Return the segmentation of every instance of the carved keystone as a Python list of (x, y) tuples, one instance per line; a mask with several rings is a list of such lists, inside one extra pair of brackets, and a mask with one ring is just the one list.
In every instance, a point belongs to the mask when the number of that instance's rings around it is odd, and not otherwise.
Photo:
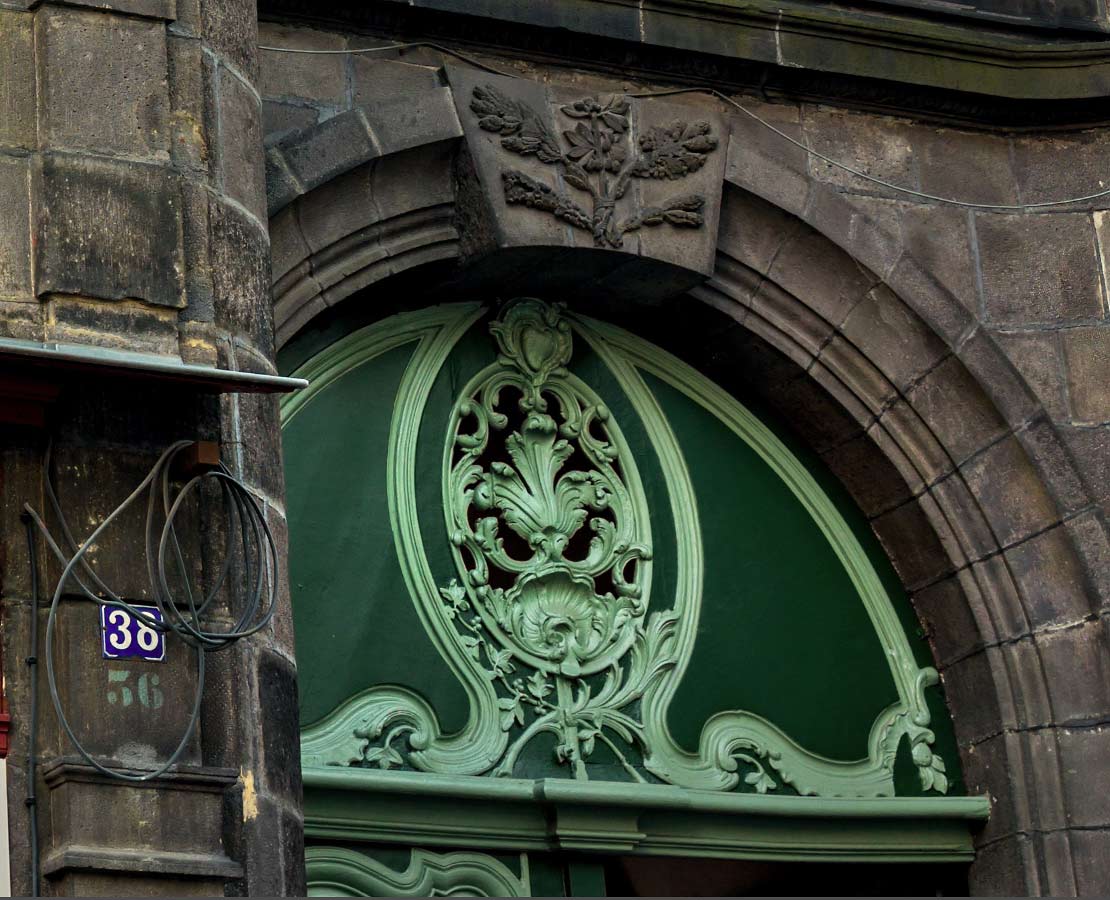
[[(712, 273), (726, 152), (722, 144), (728, 130), (708, 105), (696, 100), (688, 105), (620, 94), (594, 94), (451, 67), (447, 70), (473, 166), (479, 201), (468, 212), (482, 221), (470, 231), (472, 255), (479, 256), (497, 249), (521, 247), (575, 247), (607, 251), (613, 258), (591, 263), (591, 273), (602, 275), (639, 257), (646, 270), (659, 271), (659, 292), (685, 289)], [(645, 278), (625, 269), (622, 277), (633, 277), (642, 292)]]

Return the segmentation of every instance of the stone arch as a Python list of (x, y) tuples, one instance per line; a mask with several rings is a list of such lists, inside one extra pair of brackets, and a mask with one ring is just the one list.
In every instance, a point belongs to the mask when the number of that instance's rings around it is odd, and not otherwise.
[[(1095, 596), (1062, 519), (1071, 509), (1038, 473), (1012, 423), (960, 356), (886, 283), (801, 220), (744, 192), (726, 192), (715, 276), (692, 293), (771, 345), (805, 372), (805, 390), (787, 378), (769, 383), (781, 409), (794, 423), (832, 421), (845, 412), (848, 422), (835, 434), (810, 431), (808, 436), (863, 507), (906, 584), (930, 636), (948, 693), (971, 787), (989, 791), (996, 801), (992, 821), (981, 838), (986, 853), (996, 852), (1008, 829), (1027, 835), (1064, 827), (1074, 790), (1054, 727), (1078, 714), (1068, 659), (1079, 659), (1096, 678), (1102, 634), (1089, 598)], [(1068, 853), (1053, 857), (1070, 838), (1062, 831), (1039, 847), (1031, 840), (1011, 863), (1021, 867), (1026, 891), (1068, 892), (1076, 889)], [(1042, 411), (1017, 424), (1050, 427)], [(1063, 478), (1058, 460), (1040, 460)], [(1091, 501), (1083, 495), (1070, 502), (1081, 507)]]
[[(1103, 641), (1088, 598), (1093, 594), (1061, 517), (1090, 504), (1045, 415), (1019, 375), (963, 307), (913, 255), (901, 249), (894, 261), (882, 226), (822, 185), (812, 186), (810, 198), (799, 210), (774, 205), (733, 176), (724, 189), (715, 273), (681, 302), (699, 301), (696, 314), (680, 317), (701, 336), (696, 366), (727, 385), (740, 365), (829, 465), (866, 512), (914, 600), (943, 672), (970, 787), (991, 792), (996, 810), (980, 840), (983, 857), (995, 856), (975, 885), (978, 891), (1075, 892), (1067, 827), (1075, 784), (1055, 728), (1067, 724), (1077, 680), (1059, 665)], [(457, 135), (442, 133), (425, 144), (401, 141), (397, 151), (345, 156), (345, 168), (320, 164), (270, 220), (274, 254), (275, 327), (279, 346), (322, 311), (399, 272), (461, 256), (456, 210)], [(1020, 881), (991, 881), (1007, 868), (1020, 872)], [(662, 321), (675, 307), (662, 303), (648, 315)], [(852, 227), (835, 229), (836, 216), (847, 216)], [(614, 304), (614, 317), (629, 315), (627, 305)], [(1053, 579), (1064, 587), (1046, 603)], [(674, 333), (656, 339), (673, 350)]]

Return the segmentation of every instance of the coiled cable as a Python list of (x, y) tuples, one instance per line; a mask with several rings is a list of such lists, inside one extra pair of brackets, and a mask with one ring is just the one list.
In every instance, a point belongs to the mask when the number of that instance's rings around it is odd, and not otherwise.
[[(57, 496), (52, 475), (52, 445), (44, 456), (43, 473), (46, 496), (59, 525), (63, 544), (59, 544), (42, 518), (28, 503), (23, 508), (42, 534), (48, 547), (64, 566), (49, 608), (44, 650), (49, 691), (60, 724), (81, 757), (101, 773), (126, 781), (147, 781), (166, 773), (183, 755), (193, 735), (199, 718), (204, 685), (206, 654), (226, 648), (268, 626), (274, 614), (277, 597), (277, 547), (258, 498), (220, 462), (217, 467), (191, 477), (174, 493), (172, 473), (176, 459), (195, 442), (184, 439), (169, 446), (136, 488), (81, 542), (76, 541)], [(184, 735), (166, 762), (154, 770), (139, 775), (112, 768), (94, 759), (77, 738), (62, 705), (54, 667), (54, 640), (59, 604), (71, 582), (84, 598), (102, 607), (123, 609), (147, 628), (179, 638), (197, 653), (197, 683), (194, 701)], [(145, 530), (145, 562), (153, 602), (162, 617), (161, 621), (125, 601), (102, 580), (86, 557), (89, 550), (112, 523), (144, 495), (148, 494)], [(191, 587), (175, 524), (186, 501), (208, 479), (219, 485), (227, 518), (224, 559), (212, 588), (198, 601)], [(245, 603), (233, 624), (222, 630), (201, 619), (228, 580), (231, 570), (235, 534), (241, 551)], [(181, 596), (171, 587), (168, 563), (171, 553), (180, 573)]]

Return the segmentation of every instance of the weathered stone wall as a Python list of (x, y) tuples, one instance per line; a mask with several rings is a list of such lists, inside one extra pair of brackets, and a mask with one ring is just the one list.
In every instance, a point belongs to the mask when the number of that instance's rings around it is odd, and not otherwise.
[[(188, 362), (272, 374), (273, 341), (254, 3), (249, 0), (132, 0), (60, 3), (0, 1), (0, 336), (159, 352)], [(88, 766), (56, 762), (74, 755), (56, 723), (42, 674), (38, 788), (46, 893), (231, 893), (282, 894), (303, 891), (295, 669), (287, 593), (272, 628), (210, 658), (201, 723), (180, 772), (135, 788), (92, 775)], [(0, 578), (4, 639), (4, 676), (12, 717), (9, 805), (13, 890), (30, 892), (26, 809), (28, 684), (27, 666), (30, 583), (21, 508), (24, 501), (45, 512), (41, 460), (48, 435), (53, 441), (61, 501), (80, 539), (131, 491), (167, 444), (182, 437), (219, 440), (224, 461), (262, 497), (284, 561), (283, 489), (275, 401), (266, 395), (198, 395), (190, 388), (150, 384), (137, 375), (113, 379), (64, 379), (46, 431), (0, 428)], [(62, 695), (79, 734), (97, 757), (141, 766), (167, 757), (187, 720), (196, 670), (192, 651), (170, 638), (166, 664), (131, 665), (130, 680), (157, 675), (163, 703), (157, 710), (110, 692), (92, 604), (66, 600), (61, 609), (56, 651)], [(127, 516), (90, 556), (107, 582), (128, 599), (149, 597), (142, 555), (142, 515)], [(214, 494), (197, 505), (182, 536), (199, 584), (211, 586), (222, 557), (223, 528)], [(40, 599), (45, 607), (60, 571), (40, 544)], [(227, 597), (223, 625), (236, 601)]]
[[(1110, 809), (1104, 801), (1110, 762), (1104, 739), (1110, 708), (1107, 620), (1110, 615), (1110, 553), (1105, 522), (1110, 509), (1110, 324), (1107, 288), (1110, 205), (1102, 201), (1043, 210), (960, 209), (862, 180), (809, 155), (740, 113), (700, 96), (666, 100), (723, 114), (731, 130), (715, 274), (692, 295), (711, 309), (698, 312), (689, 297), (671, 306), (622, 312), (724, 383), (759, 388), (826, 459), (865, 510), (911, 592), (944, 679), (971, 790), (990, 792), (995, 808), (971, 876), (977, 893), (1095, 893), (1110, 879)], [(367, 287), (403, 270), (413, 277), (430, 260), (466, 260), (470, 207), (454, 165), (463, 132), (444, 103), (435, 117), (406, 115), (446, 91), (438, 71), (449, 58), (424, 47), (381, 56), (261, 54), (278, 343), (339, 302), (390, 304)], [(895, 185), (983, 204), (1022, 205), (1098, 191), (1110, 145), (1110, 130), (1088, 128), (1018, 132), (937, 124), (920, 116), (882, 115), (816, 102), (768, 102), (742, 95), (742, 103), (811, 148)], [(473, 51), (479, 60), (550, 86), (607, 94), (667, 87), (646, 80)], [(394, 37), (263, 22), (261, 44), (310, 49), (377, 47)]]

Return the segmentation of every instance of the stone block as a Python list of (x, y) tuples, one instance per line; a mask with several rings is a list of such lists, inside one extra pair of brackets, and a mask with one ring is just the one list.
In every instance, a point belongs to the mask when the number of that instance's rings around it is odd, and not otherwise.
[(965, 304), (946, 286), (942, 277), (925, 268), (909, 255), (904, 254), (887, 276), (886, 284), (907, 302), (911, 307), (950, 347), (955, 345), (971, 323), (972, 317)]
[[(242, 451), (242, 478), (251, 486), (261, 491), (267, 499), (280, 503), (284, 497), (284, 476), (280, 448), (274, 441), (274, 436), (280, 434), (280, 420), (277, 398), (266, 394), (246, 394), (239, 397), (239, 435)], [(238, 352), (237, 358), (240, 368), (247, 370), (255, 370), (243, 352)]]
[(409, 213), (454, 203), (456, 198), (453, 176), (453, 162), (456, 148), (449, 142), (439, 142), (434, 144), (386, 156), (376, 161), (370, 171), (370, 188), (375, 209), (382, 220), (388, 220)]
[(998, 543), (977, 501), (960, 475), (952, 474), (933, 485), (929, 490), (929, 494), (941, 512), (945, 524), (957, 541), (961, 556), (969, 562), (978, 561), (998, 550)]
[[(1014, 794), (1022, 791), (1023, 766), (1019, 739), (1014, 735), (996, 734), (967, 748), (963, 757), (964, 778), (969, 794), (988, 794), (991, 799), (991, 816), (978, 838), (982, 841), (989, 841), (1004, 837), (1018, 830), (1018, 812), (1015, 808)], [(991, 685), (984, 689), (984, 693), (994, 689)], [(957, 732), (963, 730), (957, 723)]]
[(931, 430), (912, 406), (903, 399), (890, 406), (868, 430), (869, 435), (898, 469), (912, 493), (917, 493), (926, 486), (934, 483), (953, 469), (952, 461)]
[(910, 501), (897, 508), (874, 519), (872, 527), (891, 560), (904, 585), (911, 591), (929, 584), (951, 573), (956, 567), (948, 551), (932, 526), (926, 512), (918, 501)]
[(314, 106), (274, 100), (264, 100), (262, 106), (262, 125), (266, 143), (271, 144), (294, 132), (303, 130), (318, 123), (320, 116), (320, 110)]
[(42, 304), (34, 298), (11, 300), (0, 299), (0, 336), (28, 340), (42, 340), (44, 325)]
[(1002, 839), (994, 841), (977, 849), (976, 858), (970, 869), (969, 878), (970, 890), (975, 896), (1024, 896), (1036, 892), (1036, 883), (1029, 880), (1029, 871), (1037, 872), (1030, 839), (1023, 835), (1012, 834)]
[(902, 214), (910, 206), (903, 201), (879, 197), (859, 196), (841, 192), (821, 183), (813, 183), (806, 213), (806, 221), (837, 244), (848, 249), (853, 257), (884, 279), (901, 257), (905, 249), (903, 239)]
[(884, 286), (878, 285), (848, 315), (841, 327), (842, 334), (849, 340), (901, 391), (938, 363), (948, 353), (945, 345), (912, 311), (904, 302)]
[[(30, 245), (29, 225), (30, 217), (30, 172), (29, 161), (25, 158), (0, 156), (0, 296), (5, 296), (29, 298), (31, 294)], [(4, 21), (0, 17), (0, 29)]]
[[(177, 0), (66, 0), (65, 5), (77, 7), (85, 7), (100, 11), (109, 11), (125, 15), (164, 21), (173, 21), (176, 17)], [(26, 4), (32, 7), (38, 4), (31, 0)]]
[(1067, 384), (1073, 420), (1080, 423), (1093, 424), (1110, 423), (1110, 327), (1086, 327), (1063, 330), (1061, 336), (1067, 368)]
[(265, 161), (266, 198), (268, 213), (271, 217), (289, 206), (302, 192), (301, 186), (291, 172), (281, 151), (277, 146), (266, 150)]
[(40, 138), (45, 147), (167, 159), (169, 147), (169, 115), (166, 35), (164, 23), (83, 10), (52, 6), (41, 11), (36, 18), (36, 42), (41, 83), (39, 108)]
[[(941, 670), (941, 678), (947, 703), (960, 744), (974, 744), (977, 749), (996, 740), (1004, 729), (1015, 727), (1014, 712), (1008, 701), (1008, 681), (1005, 661), (999, 647), (989, 647), (963, 658)], [(982, 789), (974, 784), (974, 772), (964, 771), (969, 790), (976, 791)]]
[(284, 873), (283, 886), (289, 896), (307, 896), (304, 848), (304, 828), (303, 819), (286, 808), (281, 811), (280, 823), (281, 827), (281, 844)]
[(966, 572), (961, 572), (921, 589), (913, 594), (912, 603), (929, 641), (937, 665), (944, 667), (981, 649), (985, 641), (981, 629), (981, 623), (973, 605), (978, 603), (978, 588)]
[(281, 152), (290, 170), (304, 190), (308, 191), (349, 171), (379, 155), (368, 131), (366, 122), (361, 112), (354, 110), (334, 117), (307, 131), (297, 133), (281, 145)]
[(200, 7), (201, 33), (206, 46), (219, 56), (252, 83), (257, 83), (259, 78), (258, 63), (258, 52), (259, 38), (256, 4), (239, 0), (202, 0)]
[(1036, 636), (1036, 643), (1052, 703), (1052, 711), (1057, 724), (1072, 726), (1095, 725), (1110, 718), (1110, 651), (1104, 622), (1095, 619), (1073, 628), (1045, 632)]
[[(691, 286), (697, 276), (712, 274), (725, 154), (726, 124), (715, 105), (705, 100), (678, 101), (602, 95), (600, 103), (616, 103), (610, 108), (587, 111), (584, 90), (486, 74), (469, 68), (448, 66), (447, 75), (475, 175), (473, 213), (497, 247), (556, 247), (592, 249), (607, 267), (626, 265), (639, 257), (679, 269), (675, 281), (667, 280), (655, 290), (657, 296)], [(652, 291), (651, 280), (643, 278), (640, 288)], [(506, 128), (518, 134), (501, 134)]]
[(170, 891), (175, 895), (196, 896), (222, 889), (223, 880), (241, 875), (241, 867), (226, 856), (221, 845), (223, 792), (234, 780), (234, 770), (186, 767), (155, 781), (139, 784), (121, 784), (98, 773), (86, 764), (62, 760), (47, 765), (44, 770), (53, 829), (52, 841), (44, 849), (43, 870), (53, 892), (63, 895), (96, 896), (158, 896)]
[(988, 333), (981, 328), (977, 328), (961, 342), (958, 348), (959, 357), (970, 372), (990, 395), (991, 400), (1004, 420), (1015, 428), (1027, 422), (1040, 411), (1036, 398), (1025, 381)]
[[(1095, 210), (1092, 214), (1095, 229), (1100, 265), (1103, 278), (1103, 286), (1110, 285), (1110, 210)], [(1110, 297), (1104, 297), (1105, 304), (1110, 308)]]
[(929, 427), (935, 437), (955, 462), (959, 463), (977, 450), (992, 442), (1006, 432), (1006, 426), (988, 397), (959, 359), (950, 356), (920, 380), (907, 394), (908, 401)]
[(1075, 321), (1100, 315), (1104, 307), (1094, 229), (1089, 215), (1076, 213), (1020, 214), (977, 213), (975, 219), (986, 321), (1002, 326)]
[(1026, 637), (1019, 640), (1003, 644), (998, 648), (1005, 667), (1005, 676), (1000, 685), (1000, 696), (1004, 698), (1004, 702), (1012, 706), (1012, 711), (1006, 721), (1006, 727), (1027, 730), (1026, 741), (1027, 747), (1031, 742), (1036, 755), (1044, 756), (1043, 743), (1035, 741), (1039, 731), (1054, 722), (1054, 714), (1039, 649), (1032, 638)]
[(115, 349), (171, 355), (177, 351), (178, 340), (176, 311), (128, 300), (118, 301), (103, 301), (52, 293), (45, 298), (47, 304), (44, 334), (47, 341), (92, 345)]
[(839, 405), (822, 385), (810, 378), (797, 378), (781, 383), (768, 399), (773, 405), (799, 433), (816, 453), (823, 453), (835, 446), (858, 437), (864, 431), (854, 415)]
[[(150, 769), (164, 762), (180, 743), (187, 730), (195, 698), (197, 679), (196, 653), (179, 639), (168, 635), (165, 660), (159, 663), (130, 659), (102, 659), (99, 606), (83, 599), (63, 602), (59, 611), (54, 646), (55, 669), (62, 705), (74, 733), (89, 753), (124, 766)], [(194, 730), (180, 761), (193, 764), (199, 762), (199, 736)], [(55, 722), (47, 699), (43, 726), (49, 730)], [(85, 824), (74, 821), (70, 827), (95, 827), (95, 817), (87, 817)], [(66, 737), (58, 738), (63, 753), (73, 752)]]
[(1045, 485), (1062, 515), (1066, 516), (1088, 505), (1091, 497), (1083, 485), (1070, 452), (1056, 428), (1044, 418), (1040, 417), (1015, 433), (1043, 480)]
[(284, 866), (280, 848), (274, 845), (281, 839), (281, 817), (285, 807), (266, 793), (256, 793), (254, 801), (248, 808), (245, 803), (241, 817), (243, 824), (241, 831), (244, 845), (240, 853), (233, 854), (243, 862), (246, 877), (247, 895), (252, 896), (279, 896), (287, 889), (284, 880)]
[[(980, 306), (971, 232), (972, 217), (969, 211), (946, 206), (915, 205), (906, 208), (903, 214), (903, 240), (909, 255), (917, 266), (971, 313), (978, 314)], [(907, 303), (921, 302), (911, 293), (903, 296)], [(964, 322), (968, 321), (957, 316), (955, 321)], [(908, 280), (907, 287), (913, 287), (913, 282)]]
[[(347, 88), (346, 57), (341, 54), (301, 54), (259, 50), (260, 88), (263, 96), (268, 99), (292, 97), (310, 100), (338, 108), (346, 107)], [(258, 24), (258, 41), (260, 45), (312, 50), (345, 49), (347, 39), (342, 35), (306, 28), (264, 22)]]
[(300, 806), (302, 790), (301, 782), (298, 703), (295, 667), (282, 657), (268, 651), (262, 653), (259, 659), (258, 680), (259, 704), (262, 711), (262, 729), (264, 772), (268, 789), (291, 804)]
[(975, 608), (984, 610), (985, 616), (981, 617), (984, 635), (993, 635), (994, 640), (1013, 640), (1029, 634), (1031, 628), (1027, 615), (1023, 598), (1010, 566), (1001, 553), (971, 565), (970, 576), (978, 590), (980, 599)]
[[(806, 107), (804, 111), (804, 131), (807, 145), (813, 150), (872, 176), (896, 185), (916, 188), (916, 181), (913, 130), (896, 120), (821, 107)], [(814, 156), (809, 157), (809, 171), (813, 179), (856, 193), (887, 195), (897, 197), (897, 193), (883, 186), (849, 173)]]
[[(298, 240), (294, 244), (301, 242), (314, 253), (320, 253), (345, 238), (380, 221), (381, 215), (373, 199), (372, 180), (376, 163), (362, 165), (327, 181), (317, 188), (313, 203), (301, 203), (287, 209), (293, 217), (287, 229), (295, 223)], [(419, 190), (419, 185), (409, 185), (409, 191)]]
[(1074, 830), (1068, 833), (1072, 863), (1074, 867), (1078, 896), (1096, 896), (1104, 892), (1110, 881), (1110, 828), (1106, 829)]
[(875, 284), (875, 278), (822, 235), (813, 231), (806, 231), (785, 242), (776, 257), (767, 276), (817, 313), (834, 327), (839, 327), (850, 311), (865, 298)]
[(187, 321), (213, 323), (215, 315), (215, 303), (209, 247), (209, 212), (210, 196), (206, 184), (186, 179), (181, 181), (183, 254), (185, 262), (185, 288), (188, 306), (181, 313), (182, 320)]
[(1110, 767), (1106, 763), (1106, 753), (1108, 726), (1103, 724), (1085, 728), (1057, 729), (1061, 766), (1069, 824), (1074, 827), (1093, 828), (1106, 828), (1110, 823), (1110, 811), (1105, 800), (1110, 794)]
[(1098, 602), (1100, 613), (1110, 612), (1110, 535), (1103, 515), (1096, 511), (1091, 511), (1077, 516), (1066, 523), (1073, 545), (1081, 560), (1087, 579), (1093, 590), (1094, 601)]
[(1059, 520), (1059, 514), (1023, 448), (1015, 438), (1009, 437), (998, 442), (963, 465), (961, 469), (969, 487), (977, 499), (1001, 546), (1006, 547), (1047, 528)]
[(1065, 384), (1062, 348), (1059, 331), (1036, 331), (1032, 332), (998, 332), (991, 334), (994, 340), (1027, 383), (1050, 417), (1057, 422), (1068, 418), (1065, 394)]
[(362, 110), (379, 153), (383, 156), (443, 140), (452, 140), (462, 137), (462, 129), (457, 116), (451, 92), (448, 88), (436, 87), (430, 90), (384, 100)]
[(190, 767), (161, 779), (144, 784), (123, 784), (99, 773), (85, 763), (59, 760), (47, 763), (44, 770), (55, 827), (54, 844), (61, 850), (68, 848), (163, 851), (170, 848), (182, 854), (210, 854), (217, 858), (223, 855), (220, 841), (223, 791), (235, 780), (235, 770)]
[(1071, 544), (1067, 529), (1060, 525), (1006, 550), (1006, 559), (1022, 592), (1028, 618), (1034, 628), (1047, 625), (1071, 624), (1090, 615), (1093, 606), (1078, 558)]
[(154, 168), (102, 161), (47, 155), (42, 159), (36, 246), (37, 293), (79, 294), (107, 299), (135, 298), (155, 305), (183, 307), (180, 195), (170, 176)]
[(219, 103), (220, 139), (218, 151), (218, 170), (221, 188), (230, 196), (256, 215), (261, 223), (266, 221), (266, 190), (263, 157), (263, 145), (259, 102), (253, 90), (229, 71), (225, 70), (221, 74), (219, 84)]
[(286, 208), (271, 219), (269, 225), (271, 248), (272, 281), (276, 284), (309, 255), (310, 251), (302, 236), (296, 208)]
[(273, 353), (273, 315), (271, 306), (268, 264), (269, 246), (264, 226), (227, 204), (212, 196), (209, 207), (210, 236), (209, 241), (213, 288), (216, 301), (216, 321), (247, 338), (258, 351), (271, 358)]
[[(789, 143), (749, 116), (739, 114), (731, 117), (726, 176), (728, 181), (757, 195), (774, 206), (799, 215), (805, 208), (811, 188), (808, 165), (809, 156), (805, 150)], [(800, 109), (794, 105), (775, 105), (746, 100), (745, 104), (770, 124), (799, 141), (804, 141)]]
[(876, 445), (870, 436), (860, 436), (826, 452), (822, 458), (831, 470), (848, 490), (865, 515), (872, 517), (894, 508), (910, 498), (910, 491), (898, 470)]
[(1103, 506), (1105, 514), (1110, 515), (1110, 425), (1096, 427), (1060, 427), (1058, 432), (1068, 446), (1089, 494), (1095, 501)]
[(817, 356), (833, 335), (833, 326), (803, 302), (771, 281), (757, 279), (748, 298), (748, 307), (752, 310), (749, 320), (757, 317), (785, 336), (773, 342), (782, 349), (783, 341), (796, 343), (808, 358)]
[[(36, 115), (35, 110), (35, 84), (33, 19), (30, 13), (0, 9), (0, 71), (5, 75), (0, 81), (0, 145), (28, 148), (35, 146)], [(7, 192), (0, 191), (0, 196)]]
[[(939, 196), (984, 204), (1016, 204), (1019, 200), (1010, 158), (1010, 142), (1007, 137), (987, 132), (973, 132), (944, 128), (934, 128), (923, 125), (912, 130), (911, 135), (922, 191)], [(967, 211), (944, 207), (940, 208), (964, 217)], [(1029, 202), (1029, 196), (1023, 192), (1020, 199)]]
[(802, 221), (746, 190), (727, 183), (724, 189), (717, 241), (719, 267), (722, 255), (764, 275), (785, 241), (806, 228)]
[(423, 93), (438, 88), (440, 81), (437, 69), (430, 66), (419, 65), (367, 55), (356, 55), (351, 58), (351, 72), (354, 106), (365, 107), (394, 99), (402, 95)]
[(203, 173), (208, 170), (210, 143), (219, 132), (210, 110), (214, 108), (214, 92), (215, 70), (210, 58), (206, 57), (199, 42), (171, 34), (167, 43), (171, 141), (170, 154), (175, 166)]
[[(1110, 137), (1103, 128), (1083, 131), (1057, 131), (1013, 138), (1013, 161), (1023, 203), (1045, 202), (1086, 195), (1099, 190), (1105, 177), (1105, 161), (1110, 151)], [(1068, 162), (1061, 166), (1061, 160)]]
[[(865, 428), (871, 425), (871, 418), (880, 414), (898, 395), (897, 389), (873, 363), (868, 357), (849, 341), (839, 335), (834, 335), (819, 352), (820, 364), (830, 371), (854, 401), (865, 407), (870, 416), (856, 416)], [(846, 407), (850, 404), (842, 400)], [(815, 376), (819, 370), (815, 367)]]

